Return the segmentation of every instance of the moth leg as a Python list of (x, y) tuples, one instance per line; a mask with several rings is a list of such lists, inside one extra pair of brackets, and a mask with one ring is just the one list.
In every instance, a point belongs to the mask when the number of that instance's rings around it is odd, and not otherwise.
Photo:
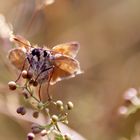
[(42, 84), (40, 84), (39, 87), (38, 95), (39, 97), (40, 102), (41, 100), (41, 90)]
[(52, 66), (52, 70), (49, 76), (47, 83), (47, 89), (48, 101), (51, 101), (52, 99), (52, 98), (49, 93), (50, 82), (54, 72), (54, 66)]
[[(53, 66), (51, 66), (49, 67), (38, 74), (36, 78), (35, 79), (36, 82), (37, 80), (41, 73), (42, 75), (42, 72), (47, 71), (51, 69), (53, 70)], [(42, 84), (40, 84), (39, 87), (38, 95), (41, 102), (41, 90)], [(50, 95), (48, 95), (49, 101), (51, 99)], [(48, 84), (47, 87), (47, 95), (48, 93), (49, 88), (48, 90)], [(49, 78), (50, 79), (50, 75)], [(49, 81), (50, 81), (51, 80), (49, 80)]]
[(52, 66), (51, 66), (46, 69), (42, 71), (36, 76), (35, 81), (37, 81), (38, 77), (44, 72), (49, 70), (52, 69)]

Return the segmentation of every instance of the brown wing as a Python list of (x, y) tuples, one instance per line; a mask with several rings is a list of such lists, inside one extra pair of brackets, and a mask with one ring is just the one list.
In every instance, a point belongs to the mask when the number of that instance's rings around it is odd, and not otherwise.
[(75, 58), (75, 57), (77, 54), (80, 47), (79, 43), (77, 42), (68, 42), (70, 43), (66, 43), (58, 45), (53, 47), (52, 50), (58, 53), (62, 53), (60, 54), (68, 56), (74, 58)]
[(12, 35), (10, 39), (10, 40), (16, 44), (17, 45), (19, 45), (17, 46), (23, 49), (28, 50), (29, 50), (31, 46), (30, 42), (21, 36), (19, 35)]
[(79, 62), (76, 60), (72, 58), (66, 56), (60, 55), (62, 56), (57, 56), (59, 57), (55, 58), (55, 62), (54, 63), (56, 67), (55, 67), (51, 81), (51, 84), (53, 84), (57, 82), (58, 81), (60, 81), (64, 79), (74, 77), (76, 75), (81, 73), (80, 66), (79, 67)]
[(21, 49), (17, 48), (10, 50), (8, 56), (8, 57), (10, 61), (17, 69), (22, 70), (24, 69), (22, 68), (27, 69), (28, 67), (28, 62), (27, 61), (25, 52)]

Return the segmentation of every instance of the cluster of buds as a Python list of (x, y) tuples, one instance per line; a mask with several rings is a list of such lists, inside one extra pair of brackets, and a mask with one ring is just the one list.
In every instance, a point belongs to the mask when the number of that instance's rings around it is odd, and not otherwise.
[[(45, 109), (45, 110), (48, 114), (49, 119), (49, 123), (44, 125), (34, 124), (32, 125), (31, 130), (32, 130), (27, 136), (28, 140), (33, 140), (37, 134), (38, 135), (39, 135), (43, 137), (47, 135), (47, 137), (51, 136), (53, 133), (53, 137), (54, 135), (55, 139), (66, 140), (71, 140), (71, 137), (67, 134), (62, 134), (60, 129), (58, 125), (59, 122), (66, 124), (68, 124), (68, 117), (67, 119), (69, 111), (74, 107), (73, 103), (70, 101), (66, 103), (66, 105), (64, 105), (64, 103), (60, 100), (56, 100), (58, 101), (53, 101), (52, 104), (55, 105), (59, 112), (56, 116), (56, 114), (51, 115), (49, 112), (49, 106), (43, 109)], [(35, 111), (34, 113), (33, 111), (33, 117), (36, 118), (38, 117), (39, 112)]]
[(128, 115), (136, 112), (137, 110), (138, 108), (139, 110), (140, 102), (140, 96), (139, 98), (140, 95), (138, 91), (134, 88), (131, 88), (129, 89), (125, 92), (123, 97), (124, 101), (123, 105), (120, 107), (119, 108), (119, 114), (124, 115)]
[[(48, 121), (49, 123), (43, 125), (37, 124), (36, 123), (32, 125), (30, 134), (29, 132), (27, 136), (27, 138), (28, 140), (32, 140), (36, 137), (35, 136), (39, 134), (40, 136), (45, 137), (43, 136), (51, 137), (52, 133), (56, 139), (65, 140), (69, 140), (71, 139), (69, 135), (65, 134), (62, 134), (61, 130), (59, 127), (58, 123), (60, 122), (66, 124), (68, 124), (68, 117), (69, 111), (73, 109), (74, 106), (72, 102), (70, 101), (69, 101), (65, 104), (60, 100), (55, 101), (52, 99), (51, 101), (47, 100), (48, 101), (42, 102), (38, 97), (34, 96), (37, 95), (33, 92), (33, 88), (35, 88), (39, 85), (38, 84), (33, 78), (33, 76), (32, 72), (24, 70), (23, 70), (20, 75), (24, 80), (22, 81), (25, 81), (22, 85), (17, 83), (18, 80), (14, 81), (11, 81), (7, 84), (9, 85), (9, 89), (12, 90), (20, 89), (22, 90), (21, 95), (23, 95), (24, 99), (30, 103), (34, 104), (34, 108), (33, 110), (32, 117), (38, 119), (40, 113), (48, 114), (47, 115)], [(17, 108), (16, 112), (20, 115), (26, 115), (27, 109), (23, 106), (21, 106)], [(54, 105), (57, 110), (57, 113), (55, 114), (50, 113), (50, 110)], [(32, 102), (30, 102), (30, 99), (32, 99)]]

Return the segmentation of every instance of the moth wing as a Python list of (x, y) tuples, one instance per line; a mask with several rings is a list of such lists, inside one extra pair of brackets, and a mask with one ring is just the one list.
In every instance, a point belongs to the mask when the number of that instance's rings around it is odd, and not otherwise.
[(23, 65), (25, 70), (26, 69), (28, 68), (28, 62), (27, 61), (25, 52), (21, 49), (17, 48), (10, 50), (8, 56), (8, 58), (13, 66), (15, 66), (17, 69), (22, 70), (23, 70)]
[(70, 57), (75, 58), (77, 54), (80, 47), (80, 46), (78, 42), (70, 42), (68, 43), (60, 44), (53, 47), (52, 50), (63, 55), (69, 56)]
[(64, 56), (62, 55), (56, 58), (55, 59), (54, 66), (55, 64), (54, 72), (51, 80), (51, 84), (53, 84), (64, 79), (71, 78), (71, 77), (75, 77), (75, 75), (82, 73), (80, 67), (79, 62), (76, 60), (67, 56)]
[(19, 47), (25, 50), (25, 51), (29, 50), (31, 46), (30, 42), (21, 36), (19, 35), (12, 35), (10, 38), (11, 41), (14, 42), (17, 46), (18, 44), (18, 48)]
[(68, 79), (73, 77), (75, 76), (70, 74), (70, 73), (63, 70), (57, 67), (58, 68), (54, 68), (54, 70), (51, 80), (50, 84), (53, 85), (57, 82), (63, 80), (64, 79)]

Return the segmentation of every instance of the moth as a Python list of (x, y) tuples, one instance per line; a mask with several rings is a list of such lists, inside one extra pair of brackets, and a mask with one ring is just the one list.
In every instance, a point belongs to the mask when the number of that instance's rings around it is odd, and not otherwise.
[(79, 63), (75, 58), (79, 50), (80, 46), (78, 42), (71, 42), (57, 45), (50, 49), (46, 47), (40, 47), (37, 45), (32, 45), (29, 41), (22, 37), (17, 35), (12, 35), (11, 40), (13, 42), (17, 45), (17, 47), (9, 51), (9, 53), (8, 57), (11, 63), (18, 69), (22, 71), (24, 69), (29, 70), (33, 73), (33, 77), (40, 85), (46, 82), (47, 82), (52, 85), (61, 80), (70, 78), (74, 77), (78, 74), (82, 73)]

